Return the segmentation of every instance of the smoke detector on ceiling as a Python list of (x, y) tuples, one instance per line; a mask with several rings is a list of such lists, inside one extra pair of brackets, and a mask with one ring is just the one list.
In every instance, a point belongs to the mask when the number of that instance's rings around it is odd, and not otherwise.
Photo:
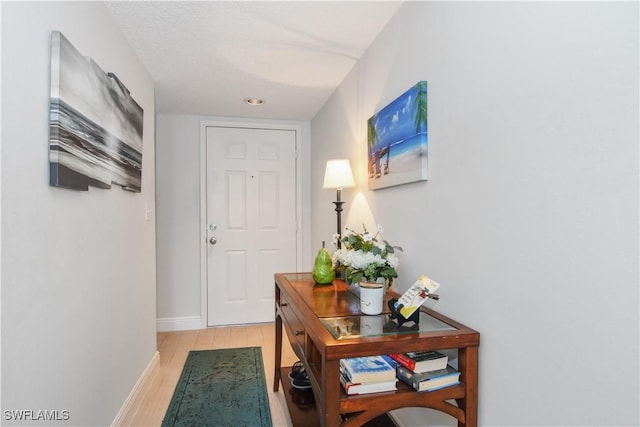
[(259, 98), (249, 97), (244, 99), (244, 102), (249, 105), (256, 106), (263, 105), (265, 102), (265, 100)]

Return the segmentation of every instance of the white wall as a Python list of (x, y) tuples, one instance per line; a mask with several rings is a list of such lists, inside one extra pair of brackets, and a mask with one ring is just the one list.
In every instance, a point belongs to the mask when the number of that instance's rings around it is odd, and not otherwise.
[(200, 162), (200, 119), (196, 116), (158, 114), (156, 119), (157, 213), (158, 230), (157, 235), (157, 295), (157, 313), (159, 330), (182, 329), (192, 329), (196, 327), (202, 327), (200, 311)]
[[(154, 91), (151, 79), (109, 16), (107, 9), (99, 2), (2, 2), (2, 360), (2, 410), (68, 410), (71, 419), (65, 422), (33, 421), (38, 425), (110, 425), (156, 350), (155, 319), (155, 220), (145, 221), (145, 203), (153, 208), (155, 202), (154, 165)], [(50, 187), (48, 183), (48, 145), (50, 61), (50, 35), (52, 30), (60, 30), (82, 54), (89, 56), (105, 71), (115, 72), (144, 110), (142, 193), (127, 192), (116, 186), (109, 190), (92, 188), (86, 193)], [(6, 419), (3, 411), (3, 423), (20, 424)]]
[[(356, 171), (357, 188), (346, 193), (348, 225), (358, 226), (363, 213), (354, 214), (354, 206), (368, 206), (375, 221), (383, 225), (386, 239), (402, 246), (399, 287), (402, 291), (423, 272), (442, 284), (440, 302), (429, 303), (438, 310), (480, 331), (480, 426), (639, 425), (638, 208), (638, 3), (597, 2), (419, 2), (405, 3), (336, 92), (312, 122), (312, 241), (331, 238), (335, 225), (331, 202), (336, 195), (321, 189), (325, 160), (348, 155)], [(430, 180), (373, 192), (366, 189), (366, 120), (419, 80), (429, 81), (429, 142)], [(412, 409), (399, 413), (407, 425), (443, 424), (443, 417), (434, 418), (428, 410)]]
[(201, 297), (202, 281), (201, 244), (201, 213), (201, 122), (214, 122), (263, 124), (267, 126), (285, 125), (300, 128), (300, 151), (298, 155), (299, 196), (303, 207), (299, 227), (302, 265), (309, 265), (312, 259), (309, 247), (310, 224), (309, 159), (309, 123), (304, 122), (229, 118), (209, 116), (168, 114), (158, 114), (156, 123), (157, 143), (157, 219), (158, 223), (157, 244), (158, 282), (158, 330), (180, 330), (206, 327), (203, 301)]

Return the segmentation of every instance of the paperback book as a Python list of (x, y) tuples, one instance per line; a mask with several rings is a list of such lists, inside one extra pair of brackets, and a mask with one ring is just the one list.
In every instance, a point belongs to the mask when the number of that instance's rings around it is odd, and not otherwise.
[(345, 373), (341, 371), (340, 381), (348, 395), (354, 395), (365, 394), (397, 390), (396, 384), (397, 380), (395, 377), (393, 380), (380, 382), (360, 383), (355, 383), (349, 380)]
[(391, 381), (396, 378), (396, 369), (389, 364), (382, 356), (369, 356), (365, 357), (349, 358), (340, 360), (340, 367), (350, 381), (354, 383), (361, 383), (376, 382)]
[(399, 364), (408, 368), (416, 373), (420, 373), (444, 369), (447, 367), (448, 359), (447, 355), (436, 351), (422, 351), (418, 352), (396, 353), (388, 355)]
[(416, 390), (421, 392), (426, 391), (432, 391), (459, 384), (459, 380), (460, 372), (449, 365), (444, 369), (440, 370), (423, 373), (416, 373), (405, 367), (398, 364), (397, 371), (397, 378), (414, 388)]

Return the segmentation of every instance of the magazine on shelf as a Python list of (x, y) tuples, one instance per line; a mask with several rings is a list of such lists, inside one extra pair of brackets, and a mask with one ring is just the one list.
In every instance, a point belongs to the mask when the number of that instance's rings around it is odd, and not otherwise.
[(354, 383), (380, 382), (385, 381), (390, 381), (396, 379), (396, 369), (389, 364), (382, 356), (369, 356), (367, 357), (362, 357), (342, 359), (340, 361), (341, 370), (346, 374), (348, 379)]

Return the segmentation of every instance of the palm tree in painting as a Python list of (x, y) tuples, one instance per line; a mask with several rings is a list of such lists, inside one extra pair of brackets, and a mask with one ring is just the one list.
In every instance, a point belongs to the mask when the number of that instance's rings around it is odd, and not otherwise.
[(414, 101), (413, 108), (414, 120), (416, 128), (416, 132), (419, 133), (422, 131), (426, 131), (427, 127), (427, 81), (421, 81), (416, 84), (417, 93), (416, 97)]
[(368, 129), (368, 146), (369, 162), (368, 167), (369, 177), (373, 177), (375, 174), (375, 169), (376, 159), (375, 146), (379, 139), (374, 123), (375, 115), (367, 121)]

